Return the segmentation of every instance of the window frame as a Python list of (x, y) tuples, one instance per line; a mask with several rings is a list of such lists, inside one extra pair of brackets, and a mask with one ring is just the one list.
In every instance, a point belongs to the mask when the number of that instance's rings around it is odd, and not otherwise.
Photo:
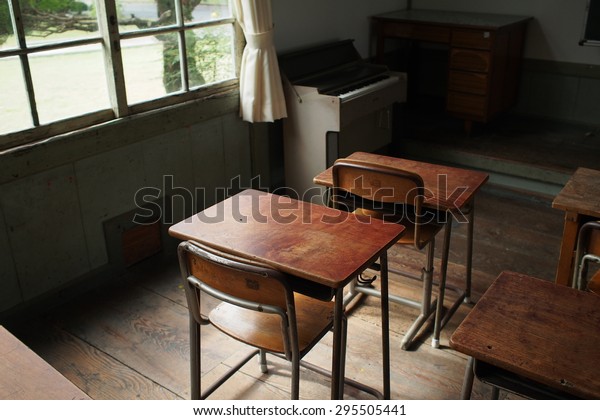
[[(186, 102), (227, 94), (239, 89), (239, 73), (242, 53), (245, 43), (243, 32), (234, 16), (201, 22), (184, 22), (181, 4), (182, 0), (175, 0), (176, 23), (159, 27), (139, 29), (120, 33), (115, 0), (95, 0), (98, 15), (99, 35), (72, 40), (50, 42), (33, 46), (27, 46), (19, 0), (8, 0), (9, 8), (13, 22), (13, 30), (17, 40), (17, 47), (0, 51), (0, 59), (19, 56), (33, 127), (18, 131), (0, 135), (0, 152), (52, 137), (135, 115), (162, 109)], [(39, 52), (93, 44), (101, 44), (110, 103), (110, 108), (79, 115), (45, 124), (39, 123), (32, 76), (29, 64), (29, 55)], [(171, 34), (176, 32), (179, 42), (180, 72), (182, 80), (182, 87), (180, 91), (169, 93), (159, 98), (128, 105), (120, 41), (151, 35)], [(189, 30), (231, 24), (233, 29), (233, 57), (235, 74), (233, 78), (192, 88), (189, 87), (185, 33)], [(229, 7), (233, 12), (233, 3), (229, 0)]]

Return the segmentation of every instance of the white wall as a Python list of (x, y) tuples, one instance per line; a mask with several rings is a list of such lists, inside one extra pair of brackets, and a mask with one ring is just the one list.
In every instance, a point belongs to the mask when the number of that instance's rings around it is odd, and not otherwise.
[(372, 54), (370, 50), (370, 25), (369, 16), (405, 8), (406, 0), (273, 0), (272, 5), (275, 28), (275, 42), (278, 53), (324, 42), (346, 39), (354, 39), (357, 48), (362, 57), (366, 57)]
[(432, 9), (498, 13), (531, 16), (535, 19), (529, 23), (524, 55), (527, 58), (566, 62), (600, 65), (600, 47), (585, 47), (577, 45), (581, 37), (586, 4), (586, 0), (442, 0), (413, 0), (413, 9)]
[[(583, 47), (578, 45), (582, 30), (586, 0), (412, 0), (413, 9), (431, 9), (497, 13), (530, 16), (534, 18), (529, 25), (524, 54), (526, 58), (549, 60), (554, 61), (600, 65), (600, 47)], [(274, 22), (276, 26), (275, 41), (278, 53), (322, 42), (351, 38), (356, 40), (355, 44), (363, 57), (371, 56), (370, 45), (369, 16), (376, 14), (406, 8), (407, 0), (272, 0)]]

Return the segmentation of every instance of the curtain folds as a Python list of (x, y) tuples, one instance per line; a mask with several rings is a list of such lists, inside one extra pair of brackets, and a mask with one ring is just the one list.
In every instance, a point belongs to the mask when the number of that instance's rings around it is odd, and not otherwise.
[(287, 116), (281, 78), (273, 38), (273, 27), (271, 5), (271, 0), (234, 0), (234, 11), (236, 18), (244, 33), (246, 40), (246, 44), (242, 57), (240, 76), (240, 114), (245, 121), (252, 122), (270, 122)]

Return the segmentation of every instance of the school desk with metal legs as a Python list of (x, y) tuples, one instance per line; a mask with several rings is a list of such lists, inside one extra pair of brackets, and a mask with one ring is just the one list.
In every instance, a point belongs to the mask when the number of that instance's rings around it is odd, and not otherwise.
[[(341, 334), (342, 320), (344, 316), (343, 291), (345, 286), (387, 251), (402, 235), (405, 227), (371, 219), (368, 223), (352, 214), (326, 207), (254, 190), (245, 190), (171, 227), (169, 231), (170, 235), (182, 240), (192, 240), (240, 257), (262, 263), (303, 280), (294, 285), (295, 291), (323, 299), (335, 299), (334, 315), (331, 399), (341, 399), (343, 395), (343, 368)], [(382, 327), (383, 361), (383, 398), (390, 399), (389, 336), (388, 302), (382, 299), (381, 308), (383, 316)], [(191, 333), (192, 347), (199, 344), (199, 327), (194, 327)], [(199, 374), (199, 359), (192, 371), (192, 382)], [(387, 296), (387, 276), (381, 280)]]
[(600, 219), (600, 176), (600, 171), (587, 168), (578, 168), (560, 192), (553, 201), (552, 207), (564, 211), (564, 226), (559, 259), (556, 275), (555, 282), (562, 285), (570, 285), (572, 280), (572, 274), (574, 270), (574, 260), (578, 233), (582, 225), (588, 221)]
[[(355, 152), (345, 159), (371, 163), (416, 173), (422, 178), (425, 192), (424, 206), (438, 212), (445, 212), (447, 216), (461, 223), (467, 223), (467, 239), (465, 285), (463, 291), (454, 288), (458, 295), (448, 311), (444, 315), (440, 323), (441, 330), (456, 311), (462, 302), (470, 303), (473, 247), (474, 205), (476, 192), (487, 182), (489, 175), (483, 172), (405, 159), (363, 152)], [(314, 179), (315, 184), (329, 188), (333, 186), (332, 167), (317, 175)], [(446, 253), (449, 245), (451, 233), (451, 223), (447, 223), (444, 238)], [(439, 341), (434, 338), (438, 335), (434, 332), (432, 347), (439, 347)], [(444, 296), (439, 296), (438, 301), (438, 309), (443, 305)]]
[(498, 388), (529, 398), (542, 399), (569, 398), (600, 399), (600, 335), (597, 330), (600, 323), (600, 296), (514, 272), (502, 272), (488, 289), (452, 335), (450, 341), (452, 348), (470, 357), (465, 373), (462, 395), (462, 399), (470, 399), (474, 375), (493, 387), (492, 397), (498, 398)]

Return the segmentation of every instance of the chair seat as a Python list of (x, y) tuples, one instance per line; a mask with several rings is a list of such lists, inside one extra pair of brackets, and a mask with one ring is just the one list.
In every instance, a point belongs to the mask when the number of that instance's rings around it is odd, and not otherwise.
[[(249, 345), (275, 353), (285, 353), (281, 325), (281, 317), (277, 315), (258, 312), (223, 302), (209, 313), (209, 320), (214, 326), (226, 334)], [(299, 345), (301, 355), (321, 338), (333, 326), (334, 303), (330, 301), (324, 302), (296, 293), (294, 295), (295, 302)]]
[[(374, 210), (359, 208), (354, 211), (355, 214), (382, 219), (391, 223), (396, 223), (401, 224), (406, 227), (404, 233), (397, 243), (403, 245), (409, 245), (414, 244), (415, 230), (415, 224), (410, 219), (410, 218), (403, 215), (392, 214)], [(418, 249), (421, 249), (434, 238), (444, 225), (432, 222), (429, 223), (420, 225), (420, 235)]]

